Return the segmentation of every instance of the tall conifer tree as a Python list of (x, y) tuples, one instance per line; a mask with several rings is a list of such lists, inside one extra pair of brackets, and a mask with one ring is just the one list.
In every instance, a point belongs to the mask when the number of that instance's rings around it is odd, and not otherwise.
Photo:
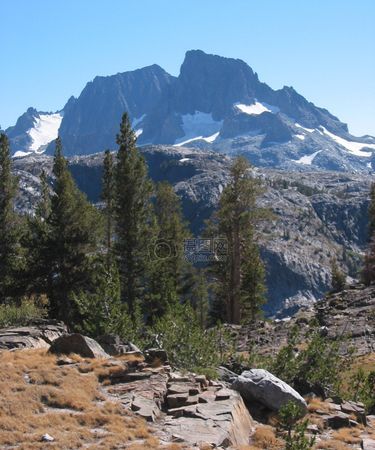
[(24, 243), (26, 250), (26, 259), (27, 263), (24, 278), (26, 279), (25, 286), (27, 295), (40, 295), (47, 294), (47, 287), (50, 271), (50, 248), (49, 244), (50, 234), (50, 227), (48, 222), (51, 211), (51, 193), (47, 175), (43, 168), (40, 176), (41, 188), (41, 195), (35, 211), (35, 215), (28, 217), (28, 232), (24, 239)]
[(17, 179), (11, 174), (11, 160), (9, 142), (7, 136), (1, 132), (0, 137), (0, 303), (3, 302), (13, 295), (17, 278), (16, 274), (19, 263), (19, 247), (18, 242), (20, 231), (17, 216), (14, 210), (14, 202), (17, 190)]
[(158, 317), (162, 316), (166, 311), (168, 306), (179, 301), (183, 282), (183, 275), (188, 271), (190, 266), (184, 258), (184, 241), (190, 235), (186, 225), (183, 220), (180, 200), (170, 184), (166, 182), (161, 182), (156, 186), (155, 210), (157, 229), (157, 239), (150, 246), (150, 256), (153, 262), (147, 309), (149, 316)]
[(212, 262), (211, 271), (215, 280), (214, 292), (216, 297), (213, 303), (215, 309), (213, 313), (214, 318), (223, 320), (238, 324), (242, 321), (253, 320), (260, 311), (260, 307), (264, 300), (264, 269), (256, 243), (255, 223), (259, 220), (266, 217), (265, 211), (258, 207), (256, 203), (258, 197), (262, 190), (260, 181), (251, 175), (251, 166), (245, 158), (240, 157), (235, 160), (231, 168), (229, 182), (222, 192), (217, 213), (210, 225), (210, 232), (219, 235), (226, 239), (228, 253), (220, 260)]
[(104, 202), (105, 228), (106, 249), (107, 255), (108, 264), (111, 264), (112, 245), (114, 222), (115, 200), (115, 170), (113, 157), (112, 153), (108, 150), (106, 150), (103, 165), (102, 195), (102, 199)]
[(370, 191), (370, 202), (368, 212), (368, 219), (369, 243), (367, 251), (364, 260), (364, 266), (362, 270), (361, 277), (363, 282), (367, 285), (369, 285), (375, 281), (375, 183), (372, 183)]
[(90, 267), (88, 256), (96, 251), (99, 231), (100, 218), (98, 212), (87, 200), (83, 193), (79, 191), (73, 180), (62, 152), (62, 145), (59, 137), (56, 142), (53, 170), (55, 178), (51, 203), (51, 213), (48, 218), (48, 224), (50, 228), (49, 246), (50, 270), (48, 281), (48, 294), (52, 316), (70, 322), (77, 320), (77, 311), (72, 300), (73, 294), (84, 288), (90, 280)]
[(116, 226), (116, 240), (115, 251), (117, 258), (120, 276), (122, 301), (128, 305), (130, 313), (134, 312), (137, 303), (144, 299), (146, 280), (149, 274), (149, 268), (150, 260), (148, 250), (149, 244), (152, 238), (154, 220), (153, 220), (151, 199), (152, 193), (152, 184), (148, 176), (147, 166), (145, 160), (136, 147), (136, 137), (131, 127), (129, 117), (126, 112), (122, 118), (120, 129), (117, 139), (118, 148), (116, 171), (116, 204), (115, 208)]

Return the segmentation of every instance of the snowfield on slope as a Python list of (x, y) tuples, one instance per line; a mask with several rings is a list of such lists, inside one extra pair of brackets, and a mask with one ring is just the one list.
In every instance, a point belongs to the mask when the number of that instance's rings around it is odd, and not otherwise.
[(320, 150), (315, 152), (310, 155), (307, 155), (303, 156), (297, 160), (292, 161), (296, 163), (296, 164), (311, 165), (316, 156), (323, 150)]
[(180, 146), (189, 142), (200, 139), (206, 140), (206, 142), (213, 142), (217, 137), (221, 128), (223, 121), (215, 121), (210, 113), (204, 113), (196, 110), (194, 114), (186, 114), (181, 116), (182, 122), (182, 127), (184, 132), (184, 136), (176, 140), (174, 146)]
[(278, 107), (270, 105), (266, 103), (259, 102), (256, 100), (254, 104), (249, 105), (238, 103), (234, 105), (234, 106), (242, 112), (249, 115), (259, 115), (265, 112), (270, 112), (275, 114), (279, 112), (280, 111)]
[(351, 153), (356, 156), (371, 157), (373, 152), (362, 151), (363, 148), (369, 148), (375, 150), (375, 144), (369, 144), (352, 141), (349, 141), (334, 134), (328, 131), (325, 127), (321, 126), (322, 131), (333, 140), (345, 148)]
[(34, 127), (27, 131), (32, 141), (32, 142), (28, 150), (35, 152), (43, 152), (45, 147), (52, 141), (57, 138), (59, 128), (61, 124), (62, 118), (62, 114), (58, 113), (52, 114), (41, 114), (35, 118), (35, 123)]

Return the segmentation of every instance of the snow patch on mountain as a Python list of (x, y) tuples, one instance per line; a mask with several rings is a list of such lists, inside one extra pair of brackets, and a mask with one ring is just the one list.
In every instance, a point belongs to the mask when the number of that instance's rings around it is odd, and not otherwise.
[(362, 151), (363, 148), (369, 148), (375, 150), (375, 144), (369, 144), (352, 141), (349, 141), (334, 134), (328, 131), (325, 127), (321, 126), (323, 133), (328, 136), (337, 143), (344, 147), (352, 154), (357, 156), (368, 157), (372, 156), (373, 152)]
[(237, 102), (234, 106), (242, 112), (249, 115), (259, 115), (265, 112), (270, 112), (275, 114), (279, 112), (280, 111), (278, 107), (265, 103), (259, 102), (256, 99), (254, 104), (249, 105), (238, 103)]
[(41, 114), (34, 119), (34, 127), (27, 131), (27, 133), (30, 137), (32, 142), (28, 150), (33, 152), (40, 153), (44, 151), (46, 146), (52, 141), (57, 138), (60, 125), (63, 117), (61, 113), (56, 113), (52, 114)]
[(312, 129), (304, 127), (301, 125), (297, 123), (295, 123), (295, 125), (296, 127), (304, 130), (310, 133), (314, 133), (312, 132), (316, 131), (316, 129)]
[(32, 154), (35, 152), (28, 152), (20, 151), (16, 151), (13, 156), (14, 158), (18, 158), (27, 156)]
[(176, 140), (175, 145), (177, 146), (185, 144), (194, 140), (203, 139), (207, 142), (213, 142), (217, 137), (221, 128), (223, 121), (216, 121), (212, 118), (212, 114), (197, 111), (193, 114), (186, 114), (181, 116), (182, 122), (182, 126), (184, 133), (184, 137)]
[(215, 141), (218, 136), (219, 136), (220, 132), (217, 132), (212, 135), (207, 137), (199, 136), (189, 139), (185, 140), (187, 141), (179, 142), (178, 144), (174, 144), (174, 146), (179, 147), (191, 142), (193, 142), (199, 140), (203, 140), (208, 143), (211, 143)]
[(143, 121), (146, 116), (146, 114), (141, 115), (139, 118), (134, 118), (132, 122), (132, 128), (134, 129), (137, 125)]
[(304, 140), (305, 138), (305, 136), (300, 134), (295, 134), (295, 137), (301, 140)]
[(320, 150), (308, 155), (303, 156), (297, 160), (294, 160), (295, 163), (305, 165), (311, 165), (314, 159), (322, 150)]

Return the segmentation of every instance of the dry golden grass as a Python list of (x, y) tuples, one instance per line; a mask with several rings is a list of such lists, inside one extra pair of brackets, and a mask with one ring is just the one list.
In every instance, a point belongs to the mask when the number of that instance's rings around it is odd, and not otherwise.
[(53, 443), (48, 444), (49, 448), (56, 450), (74, 450), (82, 448), (109, 450), (130, 445), (135, 441), (139, 449), (158, 448), (158, 440), (152, 437), (147, 423), (126, 410), (119, 404), (105, 401), (100, 392), (99, 379), (107, 377), (111, 374), (124, 369), (125, 361), (121, 360), (118, 365), (106, 360), (86, 360), (76, 355), (69, 356), (76, 362), (72, 365), (58, 366), (54, 355), (47, 354), (45, 350), (27, 350), (11, 352), (0, 352), (0, 446), (1, 450), (11, 447), (20, 450), (46, 449), (47, 444), (41, 441), (42, 434), (48, 433), (56, 439)]
[(333, 433), (333, 439), (349, 444), (360, 444), (362, 439), (360, 437), (362, 430), (359, 428), (341, 428), (341, 429)]
[(308, 401), (308, 411), (311, 413), (313, 413), (317, 411), (318, 410), (320, 410), (324, 412), (329, 413), (331, 409), (329, 405), (329, 403), (323, 401), (319, 398), (313, 398), (309, 400)]
[(283, 440), (277, 437), (274, 430), (271, 426), (263, 425), (258, 426), (254, 433), (251, 437), (252, 443), (251, 445), (241, 446), (238, 450), (282, 450), (285, 446)]
[(325, 441), (321, 441), (313, 448), (317, 449), (328, 450), (350, 450), (353, 448), (350, 446), (346, 445), (343, 443), (339, 441), (335, 440), (323, 440)]

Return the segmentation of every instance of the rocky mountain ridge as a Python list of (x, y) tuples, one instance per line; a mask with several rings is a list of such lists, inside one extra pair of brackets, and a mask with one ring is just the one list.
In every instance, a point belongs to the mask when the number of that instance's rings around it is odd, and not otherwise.
[[(200, 50), (193, 50), (187, 52), (178, 77), (171, 76), (157, 65), (106, 77), (97, 77), (86, 85), (78, 98), (70, 98), (61, 113), (60, 123), (56, 118), (52, 120), (62, 139), (67, 155), (83, 155), (116, 148), (115, 139), (122, 114), (128, 111), (140, 145), (159, 144), (209, 149), (230, 155), (241, 154), (249, 158), (252, 163), (258, 166), (297, 170), (301, 168), (372, 172), (374, 162), (375, 138), (368, 136), (356, 138), (350, 134), (346, 125), (328, 111), (309, 102), (291, 87), (274, 90), (260, 80), (257, 74), (244, 61), (207, 54)], [(46, 137), (41, 145), (33, 130), (39, 126), (35, 121), (38, 115), (43, 116), (46, 123), (52, 118), (30, 109), (18, 120), (17, 125), (6, 130), (11, 142), (13, 152), (21, 151), (26, 152), (44, 150)], [(48, 145), (47, 152), (53, 152), (53, 145)]]

